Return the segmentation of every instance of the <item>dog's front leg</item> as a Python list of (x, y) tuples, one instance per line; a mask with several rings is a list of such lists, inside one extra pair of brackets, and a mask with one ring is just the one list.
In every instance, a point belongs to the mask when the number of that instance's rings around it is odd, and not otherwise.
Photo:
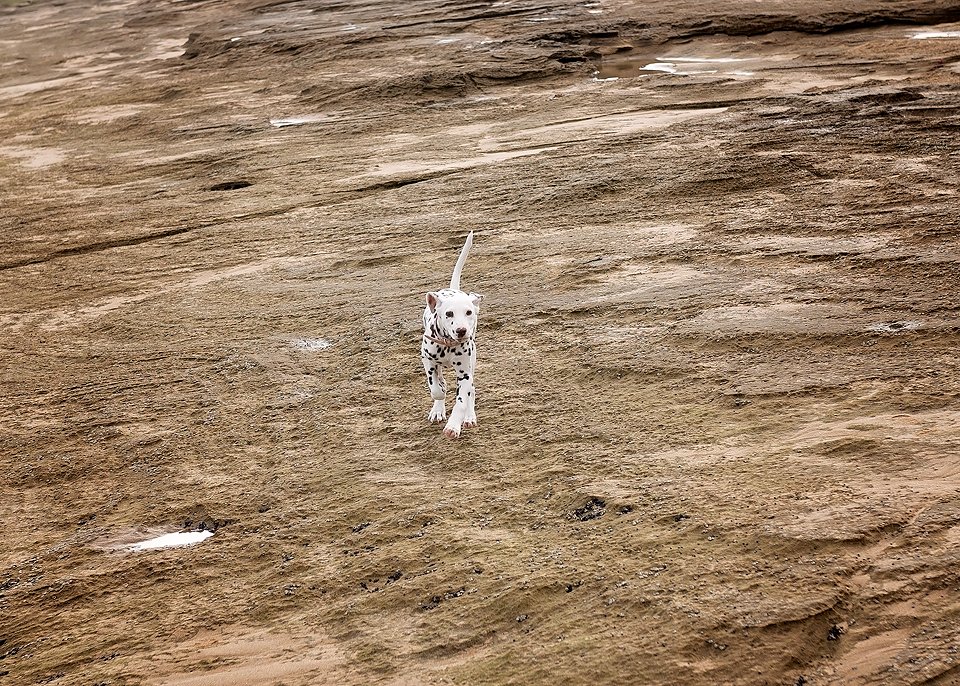
[[(465, 370), (460, 372), (458, 369), (458, 385), (456, 402), (450, 417), (443, 431), (444, 435), (451, 438), (459, 437), (461, 430), (468, 415), (468, 411), (472, 404), (470, 404), (474, 394), (474, 388), (472, 378), (472, 374)], [(474, 424), (476, 420), (474, 416), (473, 420)]]
[(427, 383), (433, 400), (433, 406), (429, 415), (429, 421), (435, 423), (443, 422), (446, 418), (445, 403), (445, 385), (441, 365), (434, 361), (426, 359), (422, 359), (427, 379)]
[(476, 380), (475, 376), (476, 364), (476, 349), (471, 345), (468, 351), (465, 369), (471, 384), (470, 392), (467, 396), (467, 406), (463, 424), (464, 428), (469, 428), (476, 427), (478, 423), (475, 410), (476, 392), (475, 384)]

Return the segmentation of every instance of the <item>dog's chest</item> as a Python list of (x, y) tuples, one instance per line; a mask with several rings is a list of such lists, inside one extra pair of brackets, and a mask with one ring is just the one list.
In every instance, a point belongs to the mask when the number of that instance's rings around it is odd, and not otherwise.
[(426, 348), (426, 358), (438, 363), (445, 368), (460, 367), (466, 359), (466, 353), (459, 347), (455, 349), (437, 345), (431, 345)]
[(421, 348), (421, 355), (426, 359), (438, 363), (447, 368), (454, 367), (462, 367), (468, 363), (473, 345), (473, 339), (468, 339), (456, 346), (450, 346), (430, 340), (432, 335), (429, 329), (426, 329), (424, 335)]

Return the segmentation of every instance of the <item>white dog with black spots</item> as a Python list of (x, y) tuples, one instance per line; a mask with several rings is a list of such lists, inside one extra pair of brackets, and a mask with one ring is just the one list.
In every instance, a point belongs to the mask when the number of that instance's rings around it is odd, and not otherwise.
[(473, 240), (472, 231), (467, 238), (458, 259), (448, 288), (426, 294), (426, 307), (423, 313), (424, 330), (421, 348), (421, 356), (434, 406), (429, 413), (429, 421), (437, 423), (446, 420), (444, 368), (454, 370), (457, 378), (457, 391), (456, 402), (443, 431), (444, 436), (455, 438), (460, 436), (462, 428), (471, 428), (478, 424), (475, 409), (476, 395), (474, 381), (476, 358), (475, 334), (477, 329), (479, 306), (483, 296), (475, 293), (467, 293), (460, 290), (460, 276)]

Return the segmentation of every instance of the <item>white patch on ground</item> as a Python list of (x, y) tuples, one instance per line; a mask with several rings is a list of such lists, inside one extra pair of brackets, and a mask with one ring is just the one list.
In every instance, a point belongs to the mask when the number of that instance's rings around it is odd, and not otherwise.
[[(708, 69), (692, 70), (688, 67), (681, 68), (681, 65), (714, 65), (739, 62), (747, 62), (752, 60), (745, 58), (711, 58), (689, 57), (669, 57), (640, 67), (640, 71), (657, 71), (674, 74), (688, 75), (709, 74), (717, 73), (718, 69)], [(735, 70), (728, 73), (739, 75), (753, 75), (752, 71)]]
[(921, 328), (921, 322), (915, 321), (894, 321), (890, 322), (883, 322), (870, 326), (869, 330), (877, 332), (890, 333), (897, 333), (905, 331), (913, 331)]
[(911, 39), (956, 39), (960, 38), (960, 31), (928, 31), (912, 34)]
[(329, 115), (307, 115), (305, 116), (284, 118), (270, 119), (268, 123), (277, 128), (281, 128), (323, 122), (334, 118)]
[(640, 71), (659, 71), (669, 73), (677, 73), (676, 65), (673, 63), (655, 62), (657, 63), (651, 63), (640, 67)]
[(321, 351), (329, 348), (334, 344), (330, 341), (325, 339), (320, 338), (318, 339), (299, 339), (292, 341), (291, 345), (296, 348), (309, 351)]
[(793, 54), (752, 55), (743, 57), (723, 56), (710, 57), (698, 55), (677, 55), (673, 54), (631, 53), (612, 55), (603, 58), (597, 75), (601, 78), (616, 76), (624, 77), (649, 76), (651, 71), (688, 76), (713, 74), (729, 77), (747, 78), (755, 76), (758, 71), (776, 68), (798, 57)]
[(192, 531), (188, 532), (179, 532), (171, 533), (130, 545), (129, 548), (134, 551), (140, 551), (192, 545), (200, 542), (212, 536), (214, 532), (208, 531)]
[(270, 124), (277, 128), (282, 128), (292, 126), (296, 126), (310, 123), (310, 120), (305, 118), (288, 118), (284, 119), (271, 119)]

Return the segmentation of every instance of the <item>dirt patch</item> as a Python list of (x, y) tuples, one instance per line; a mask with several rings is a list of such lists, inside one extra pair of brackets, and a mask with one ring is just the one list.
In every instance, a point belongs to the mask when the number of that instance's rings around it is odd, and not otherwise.
[[(741, 2), (340, 3), (262, 1), (65, 3), (0, 1), (0, 225), (1, 431), (0, 672), (10, 684), (711, 684), (949, 684), (958, 674), (960, 505), (957, 238), (960, 13), (947, 2)], [(453, 443), (425, 421), (430, 405), (417, 356), (423, 293), (443, 286), (469, 230), (476, 234), (463, 285), (486, 296), (479, 321), (478, 426)], [(132, 551), (136, 542), (179, 532), (207, 532), (192, 545)]]

